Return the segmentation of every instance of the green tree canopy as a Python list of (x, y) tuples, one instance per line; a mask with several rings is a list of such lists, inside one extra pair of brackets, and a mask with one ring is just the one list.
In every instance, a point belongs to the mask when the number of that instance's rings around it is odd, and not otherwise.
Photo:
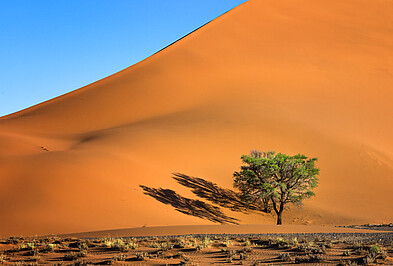
[(254, 150), (248, 155), (243, 155), (241, 158), (244, 164), (239, 172), (234, 172), (234, 186), (239, 189), (242, 195), (242, 199), (250, 203), (255, 203), (260, 202), (265, 207), (260, 211), (269, 212), (273, 209), (277, 215), (277, 224), (282, 224), (282, 214), (287, 203), (299, 204), (305, 199), (316, 195), (312, 190), (318, 185), (318, 178), (319, 170), (315, 165), (317, 158), (309, 158), (305, 155), (299, 154), (292, 156), (280, 153), (275, 153), (274, 151), (264, 152)]

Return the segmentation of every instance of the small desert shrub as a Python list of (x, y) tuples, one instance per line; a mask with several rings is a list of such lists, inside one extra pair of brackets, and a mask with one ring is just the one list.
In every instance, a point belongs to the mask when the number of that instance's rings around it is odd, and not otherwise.
[(352, 253), (348, 250), (346, 250), (343, 252), (343, 256), (350, 256), (351, 254)]
[(303, 243), (299, 245), (298, 245), (296, 249), (298, 251), (304, 252), (306, 253), (310, 251), (311, 247), (312, 247), (310, 243)]
[(388, 257), (386, 256), (388, 256), (386, 251), (385, 250), (381, 250), (380, 254), (380, 258), (384, 260)]
[(127, 257), (126, 255), (122, 254), (115, 256), (112, 258), (112, 260), (117, 261), (125, 261)]
[(123, 239), (119, 238), (120, 239), (106, 239), (104, 242), (103, 246), (111, 249), (119, 251), (124, 252), (130, 249), (136, 249), (138, 248), (138, 244), (134, 242), (124, 242)]
[(146, 260), (146, 259), (148, 256), (149, 255), (145, 252), (137, 252), (136, 254), (136, 258), (138, 261), (142, 261)]
[(295, 238), (292, 238), (290, 241), (291, 244), (294, 245), (294, 246), (299, 244), (298, 240), (295, 236)]
[(326, 249), (323, 245), (323, 247), (315, 247), (311, 248), (309, 252), (313, 254), (326, 254)]
[(381, 251), (381, 249), (379, 245), (375, 244), (371, 246), (370, 245), (369, 250), (370, 254), (375, 255), (379, 254)]
[(232, 242), (229, 240), (225, 240), (221, 241), (215, 241), (215, 246), (220, 247), (228, 247), (232, 245)]
[(210, 246), (212, 242), (208, 237), (204, 237), (202, 241), (202, 243), (201, 243), (203, 248), (207, 248), (210, 247)]
[(112, 243), (110, 247), (111, 249), (116, 250), (123, 252), (127, 250), (128, 248), (126, 243), (121, 239), (115, 239)]
[(168, 242), (163, 242), (165, 243), (161, 243), (160, 247), (162, 251), (167, 251), (172, 249), (173, 247), (173, 245), (172, 244)]
[(247, 253), (243, 252), (239, 253), (239, 258), (241, 261), (246, 260), (248, 256)]
[(133, 249), (137, 249), (138, 248), (138, 244), (135, 242), (131, 242), (127, 243), (128, 248)]
[(83, 251), (79, 252), (71, 252), (64, 255), (63, 260), (68, 261), (72, 261), (82, 257), (86, 257), (87, 254), (86, 251)]
[(374, 263), (376, 258), (370, 254), (370, 255), (365, 256), (363, 259), (363, 264), (367, 265), (370, 264)]
[(16, 262), (15, 265), (31, 266), (35, 266), (39, 264), (36, 262)]
[(154, 248), (159, 248), (160, 246), (160, 244), (155, 241), (153, 243), (152, 241), (149, 245), (149, 247)]
[(13, 244), (15, 245), (20, 243), (24, 241), (26, 239), (23, 237), (17, 237), (13, 236), (15, 237), (10, 237), (4, 242), (7, 244)]
[(328, 248), (332, 248), (333, 244), (332, 244), (331, 240), (324, 240), (320, 245), (321, 247)]
[(340, 260), (340, 262), (336, 265), (339, 266), (355, 266), (359, 265), (357, 263), (350, 260)]
[(80, 259), (77, 260), (70, 265), (75, 266), (84, 266), (92, 264), (90, 263), (85, 261)]
[(35, 243), (31, 242), (25, 244), (25, 249), (28, 250), (33, 250), (35, 247)]
[(63, 260), (70, 261), (75, 260), (79, 258), (76, 252), (72, 252), (65, 254), (63, 258)]
[(53, 252), (56, 248), (56, 244), (49, 243), (45, 245), (42, 250), (44, 252)]
[(292, 258), (291, 257), (289, 253), (280, 253), (279, 255), (279, 259), (282, 261), (287, 262), (291, 261)]
[(205, 247), (201, 244), (197, 244), (194, 248), (195, 248), (195, 251), (199, 251), (203, 249)]
[(175, 248), (184, 248), (186, 247), (186, 243), (185, 240), (181, 239), (177, 241), (173, 246)]
[(304, 257), (296, 257), (295, 259), (295, 263), (319, 263), (323, 261), (323, 260), (322, 256), (318, 254), (314, 255), (311, 255), (311, 254)]
[(246, 239), (243, 244), (243, 246), (251, 246), (251, 243), (249, 239)]
[(189, 238), (188, 243), (189, 241), (189, 245), (192, 247), (195, 247), (198, 243), (197, 239), (196, 239), (192, 237), (193, 238)]
[(233, 244), (231, 240), (226, 240), (223, 244), (227, 247), (234, 245)]
[(0, 263), (4, 263), (6, 259), (6, 258), (4, 254), (0, 254)]
[(88, 244), (85, 242), (80, 242), (78, 245), (79, 251), (84, 251), (88, 250)]

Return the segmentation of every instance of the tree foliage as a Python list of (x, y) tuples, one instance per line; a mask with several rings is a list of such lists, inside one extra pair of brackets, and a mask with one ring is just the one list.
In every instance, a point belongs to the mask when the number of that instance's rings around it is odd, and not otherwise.
[(248, 155), (243, 155), (241, 158), (244, 164), (239, 172), (234, 172), (234, 186), (240, 190), (243, 200), (250, 203), (261, 202), (264, 206), (262, 211), (269, 212), (273, 209), (277, 215), (277, 224), (282, 224), (282, 213), (285, 207), (288, 203), (299, 204), (305, 199), (316, 195), (312, 190), (318, 185), (318, 178), (319, 170), (315, 165), (317, 158), (309, 158), (305, 155), (299, 154), (292, 156), (280, 153), (276, 153), (272, 151), (264, 152), (254, 150)]

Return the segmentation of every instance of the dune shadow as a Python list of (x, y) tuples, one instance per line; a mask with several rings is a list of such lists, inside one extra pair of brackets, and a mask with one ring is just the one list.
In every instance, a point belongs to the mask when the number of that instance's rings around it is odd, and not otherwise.
[(174, 191), (169, 189), (158, 188), (151, 188), (146, 186), (140, 185), (140, 187), (144, 190), (144, 194), (148, 195), (165, 204), (171, 205), (178, 211), (187, 215), (195, 216), (204, 219), (206, 219), (213, 222), (231, 224), (237, 224), (237, 219), (228, 216), (223, 213), (220, 208), (204, 202), (203, 201), (186, 198), (178, 194)]

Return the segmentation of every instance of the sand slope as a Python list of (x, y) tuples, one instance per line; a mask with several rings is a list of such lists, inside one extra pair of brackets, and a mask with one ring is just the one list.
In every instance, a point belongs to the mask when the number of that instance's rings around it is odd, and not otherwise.
[[(339, 224), (361, 222), (389, 222), (393, 215), (393, 112), (393, 28), (393, 3), (383, 0), (355, 0), (333, 1), (311, 0), (292, 1), (250, 0), (149, 58), (116, 74), (65, 95), (0, 119), (0, 235), (61, 233), (148, 226), (212, 224), (206, 220), (183, 214), (145, 194), (139, 186), (168, 188), (185, 197), (196, 198), (189, 190), (171, 178), (172, 171), (200, 177), (228, 188), (232, 186), (232, 174), (240, 165), (240, 156), (253, 148), (291, 153), (302, 153), (319, 158), (321, 173), (317, 197), (306, 202), (302, 209), (294, 209), (284, 217), (284, 223)], [(274, 223), (274, 218), (267, 215), (248, 215), (222, 210), (229, 216), (239, 219), (240, 223)]]

